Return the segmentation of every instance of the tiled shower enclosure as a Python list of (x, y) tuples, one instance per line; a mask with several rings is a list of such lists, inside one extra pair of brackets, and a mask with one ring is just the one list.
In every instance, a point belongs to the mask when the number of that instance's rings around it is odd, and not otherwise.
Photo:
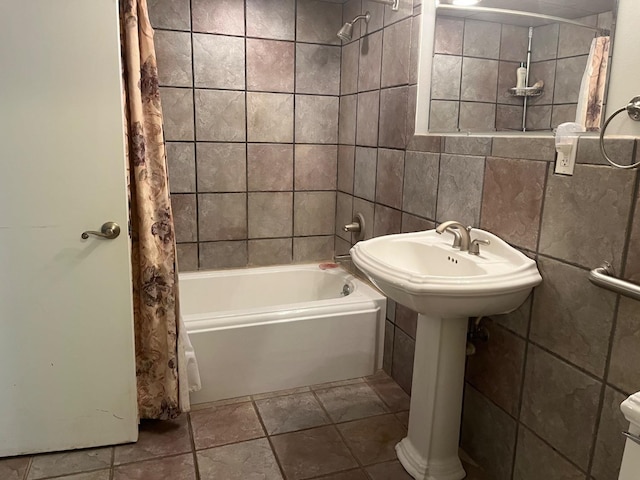
[(331, 259), (333, 255), (334, 240), (341, 46), (336, 34), (342, 22), (342, 4), (304, 1), (222, 0), (149, 1), (150, 16), (154, 27), (165, 124), (171, 187), (181, 270), (238, 267)]
[[(310, 260), (330, 257), (348, 251), (354, 239), (340, 228), (358, 211), (366, 217), (367, 237), (432, 228), (438, 222), (454, 219), (490, 230), (537, 260), (545, 281), (523, 307), (509, 316), (484, 320), (491, 336), (468, 361), (461, 445), (489, 472), (491, 480), (533, 480), (563, 478), (582, 480), (616, 480), (623, 443), (619, 431), (626, 427), (618, 407), (625, 395), (640, 389), (640, 303), (594, 287), (587, 280), (588, 271), (605, 259), (614, 263), (620, 276), (640, 280), (640, 216), (637, 171), (619, 171), (603, 164), (595, 139), (580, 140), (575, 176), (564, 177), (553, 175), (553, 138), (481, 136), (413, 137), (421, 1), (402, 0), (399, 13), (365, 0), (349, 0), (345, 4), (308, 0), (150, 0), (151, 17), (155, 27), (181, 270), (215, 268)], [(398, 305), (387, 312), (385, 368), (406, 391), (411, 389), (416, 314)], [(533, 59), (535, 68), (549, 68), (548, 86), (561, 94), (567, 85), (558, 85), (558, 73), (585, 53), (571, 51), (561, 30), (545, 36), (552, 46)], [(530, 119), (545, 127), (574, 107), (571, 95), (557, 105), (548, 98), (533, 105)], [(502, 62), (510, 73), (521, 56), (502, 51), (502, 38), (514, 33), (509, 27), (493, 23), (491, 32), (500, 32), (500, 41), (488, 60), (498, 64), (497, 86)], [(367, 10), (373, 15), (368, 25), (356, 24), (352, 41), (341, 44), (335, 35), (342, 23)], [(637, 139), (611, 140), (607, 150), (622, 163), (634, 160)], [(485, 103), (507, 110), (497, 97)]]

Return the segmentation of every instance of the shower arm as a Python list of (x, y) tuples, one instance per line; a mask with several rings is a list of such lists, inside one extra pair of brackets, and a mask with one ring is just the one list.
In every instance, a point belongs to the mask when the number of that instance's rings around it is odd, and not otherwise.
[(399, 8), (399, 0), (368, 0), (377, 3), (379, 3), (391, 6), (391, 9), (396, 12)]
[(358, 21), (363, 19), (368, 22), (370, 17), (369, 13), (367, 11), (367, 14), (364, 14), (356, 16), (352, 21), (346, 23), (348, 23), (352, 25), (356, 23)]

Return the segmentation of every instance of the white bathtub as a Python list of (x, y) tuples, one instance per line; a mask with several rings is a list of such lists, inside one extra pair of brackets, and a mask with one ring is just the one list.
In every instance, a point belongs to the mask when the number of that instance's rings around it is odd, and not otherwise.
[[(377, 291), (342, 269), (323, 270), (316, 264), (188, 273), (180, 274), (180, 300), (183, 317), (199, 363), (202, 390), (192, 394), (191, 400), (194, 404), (374, 374), (382, 366), (384, 323), (387, 299)], [(346, 284), (350, 292), (347, 296), (341, 295)]]

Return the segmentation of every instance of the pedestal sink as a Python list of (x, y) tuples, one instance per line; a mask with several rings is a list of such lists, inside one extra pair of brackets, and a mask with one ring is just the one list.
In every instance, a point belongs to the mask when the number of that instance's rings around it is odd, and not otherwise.
[(418, 319), (408, 434), (396, 447), (398, 458), (408, 473), (418, 480), (461, 480), (465, 474), (458, 456), (459, 435), (463, 388), (468, 317), (508, 313), (522, 304), (534, 286), (538, 285), (542, 280), (534, 261), (524, 255), (493, 234), (479, 229), (470, 229), (471, 239), (487, 240), (490, 244), (481, 246), (478, 256), (452, 248), (454, 234), (446, 232), (441, 235), (434, 230), (414, 233), (383, 236), (357, 243), (351, 250), (351, 257), (356, 266), (388, 297), (418, 312)]

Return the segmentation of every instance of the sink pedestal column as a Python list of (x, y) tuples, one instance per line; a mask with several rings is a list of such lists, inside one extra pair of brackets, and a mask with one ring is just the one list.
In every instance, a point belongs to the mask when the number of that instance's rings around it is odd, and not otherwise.
[(411, 399), (409, 417), (408, 435), (396, 447), (398, 458), (407, 472), (417, 480), (462, 480), (465, 476), (458, 454), (459, 436), (463, 393), (468, 321), (467, 317), (442, 319), (420, 314), (418, 318)]

